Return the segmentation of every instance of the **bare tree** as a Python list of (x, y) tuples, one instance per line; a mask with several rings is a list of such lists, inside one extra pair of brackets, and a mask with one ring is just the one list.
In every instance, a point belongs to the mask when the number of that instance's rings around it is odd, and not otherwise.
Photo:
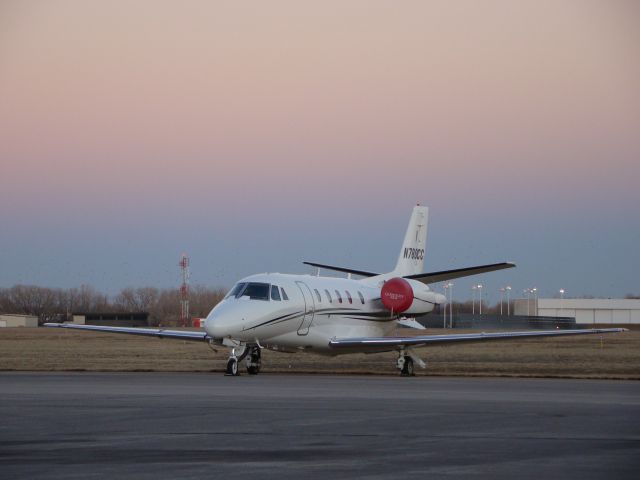
[[(29, 285), (16, 285), (12, 287), (0, 289), (0, 312), (36, 315), (42, 320), (61, 320), (73, 313), (89, 313), (122, 311), (135, 312), (149, 312), (149, 325), (168, 324), (177, 322), (180, 316), (180, 292), (176, 289), (158, 289), (154, 287), (124, 288), (112, 299), (87, 285), (82, 285), (78, 288), (56, 289)], [(193, 316), (205, 317), (224, 296), (226, 290), (198, 285), (194, 285), (190, 292), (190, 309)]]
[(3, 291), (2, 300), (2, 309), (10, 313), (15, 313), (38, 316), (39, 318), (43, 318), (56, 309), (57, 291), (53, 289), (31, 285), (16, 285)]
[(114, 298), (114, 307), (120, 310), (134, 312), (148, 312), (155, 307), (159, 296), (159, 289), (152, 287), (147, 287), (135, 288), (130, 287), (120, 290), (122, 291)]
[(195, 285), (190, 290), (190, 311), (192, 316), (201, 317), (206, 317), (213, 307), (223, 299), (226, 291), (220, 288), (214, 289), (200, 285)]

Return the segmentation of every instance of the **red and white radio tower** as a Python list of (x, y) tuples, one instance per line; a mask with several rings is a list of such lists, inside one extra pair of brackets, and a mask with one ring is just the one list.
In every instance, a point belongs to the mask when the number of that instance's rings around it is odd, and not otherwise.
[(188, 325), (189, 321), (189, 284), (188, 286), (189, 278), (189, 258), (184, 252), (178, 265), (181, 267), (182, 277), (182, 284), (180, 288), (181, 302), (181, 311), (180, 324), (184, 327)]

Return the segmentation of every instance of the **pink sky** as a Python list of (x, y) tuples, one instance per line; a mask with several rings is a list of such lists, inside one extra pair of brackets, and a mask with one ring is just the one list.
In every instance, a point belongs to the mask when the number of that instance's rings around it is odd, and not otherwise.
[(355, 205), (365, 220), (406, 211), (416, 200), (437, 207), (445, 216), (461, 216), (481, 204), (486, 211), (517, 215), (524, 209), (579, 217), (596, 212), (638, 218), (640, 167), (640, 7), (633, 1), (422, 2), (328, 1), (324, 2), (104, 1), (59, 0), (54, 2), (4, 1), (0, 11), (0, 219), (28, 225), (40, 222), (75, 225), (159, 225), (166, 215), (190, 210), (189, 228), (199, 229), (204, 220), (235, 226), (236, 219), (254, 216), (255, 206), (266, 204), (290, 217), (314, 210), (324, 219), (347, 224), (351, 219), (335, 210)]

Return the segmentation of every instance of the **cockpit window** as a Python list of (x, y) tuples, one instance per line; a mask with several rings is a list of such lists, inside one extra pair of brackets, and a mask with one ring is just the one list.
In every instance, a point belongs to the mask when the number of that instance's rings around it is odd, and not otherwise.
[(281, 299), (280, 294), (279, 287), (275, 285), (272, 285), (271, 288), (271, 299), (276, 301), (280, 301)]
[(286, 293), (283, 287), (282, 289), (281, 287), (282, 295), (283, 300), (284, 300), (288, 301), (289, 299), (289, 298)]
[(247, 296), (253, 300), (269, 300), (269, 295), (270, 285), (267, 283), (255, 283), (251, 282), (246, 284), (245, 288), (236, 294), (236, 298)]
[(247, 284), (243, 282), (241, 283), (237, 283), (226, 296), (225, 298), (229, 298), (237, 295), (246, 285)]

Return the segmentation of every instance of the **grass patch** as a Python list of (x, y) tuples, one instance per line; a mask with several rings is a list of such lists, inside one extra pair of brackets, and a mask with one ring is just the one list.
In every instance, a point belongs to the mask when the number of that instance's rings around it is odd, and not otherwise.
[[(640, 379), (640, 330), (616, 334), (516, 340), (429, 347), (417, 350), (427, 364), (427, 370), (416, 369), (416, 375), (451, 376), (502, 376), (574, 378)], [(0, 333), (0, 371), (94, 371), (117, 372), (224, 372), (228, 353), (224, 348), (215, 353), (202, 343), (93, 332), (82, 332), (59, 329), (37, 328), (1, 328)], [(303, 353), (292, 354), (263, 351), (263, 373), (378, 374), (396, 375), (396, 353), (358, 354), (329, 357)], [(442, 330), (410, 331), (403, 330), (401, 334), (439, 334)]]

